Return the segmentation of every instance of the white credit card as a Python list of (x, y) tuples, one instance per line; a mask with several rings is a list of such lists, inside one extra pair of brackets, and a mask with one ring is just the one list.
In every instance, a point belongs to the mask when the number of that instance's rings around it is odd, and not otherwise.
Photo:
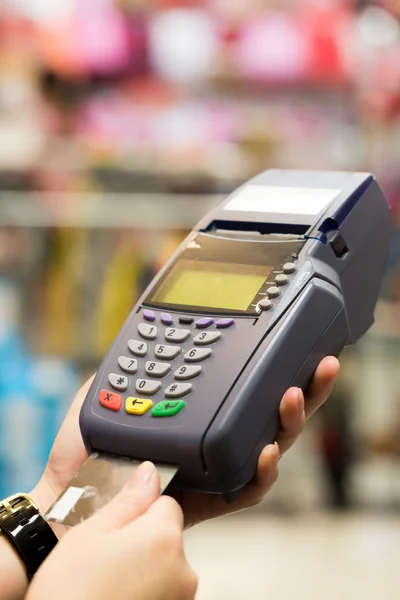
[[(69, 526), (74, 526), (84, 521), (94, 514), (105, 505), (121, 491), (141, 462), (118, 456), (102, 453), (96, 453), (91, 455), (77, 474), (71, 481), (67, 488), (50, 508), (44, 516), (47, 521)], [(178, 471), (176, 466), (155, 464), (161, 480), (160, 495), (164, 492)]]

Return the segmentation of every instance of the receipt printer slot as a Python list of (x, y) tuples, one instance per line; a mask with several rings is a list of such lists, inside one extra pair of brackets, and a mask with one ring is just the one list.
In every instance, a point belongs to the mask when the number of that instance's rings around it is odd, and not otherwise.
[(250, 232), (266, 235), (267, 234), (283, 234), (303, 236), (310, 230), (310, 225), (306, 225), (286, 223), (279, 223), (236, 221), (216, 220), (211, 222), (209, 226), (204, 229), (205, 232), (211, 233), (219, 231)]

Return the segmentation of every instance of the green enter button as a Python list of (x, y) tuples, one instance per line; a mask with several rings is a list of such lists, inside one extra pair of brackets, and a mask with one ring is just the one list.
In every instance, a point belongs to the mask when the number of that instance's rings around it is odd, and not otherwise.
[(152, 410), (152, 417), (168, 417), (177, 415), (186, 405), (185, 401), (181, 400), (176, 401), (163, 401), (157, 404)]

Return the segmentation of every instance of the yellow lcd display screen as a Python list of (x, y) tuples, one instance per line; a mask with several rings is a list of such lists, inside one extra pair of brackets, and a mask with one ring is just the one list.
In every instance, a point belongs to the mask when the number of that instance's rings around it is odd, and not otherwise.
[(174, 266), (164, 282), (160, 286), (151, 300), (158, 304), (189, 306), (231, 310), (246, 311), (272, 271), (274, 267), (198, 261), (181, 260)]

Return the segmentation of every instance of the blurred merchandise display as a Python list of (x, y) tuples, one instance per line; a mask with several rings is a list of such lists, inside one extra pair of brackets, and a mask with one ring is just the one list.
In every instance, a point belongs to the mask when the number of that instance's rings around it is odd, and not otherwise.
[[(51, 228), (42, 229), (12, 229), (0, 229), (0, 269), (10, 283), (14, 281), (16, 302), (20, 309), (10, 321), (19, 327), (18, 336), (22, 335), (34, 355), (57, 356), (74, 360), (85, 371), (91, 374), (121, 328), (137, 298), (182, 240), (186, 232), (178, 231), (144, 231), (119, 228), (113, 229), (95, 228)], [(0, 334), (2, 322), (2, 316), (0, 311)], [(10, 235), (14, 239), (8, 246)], [(3, 321), (7, 323), (7, 312)]]
[(164, 191), (193, 191), (226, 190), (269, 165), (343, 169), (371, 169), (379, 172), (380, 178), (387, 177), (400, 159), (399, 123), (400, 117), (400, 25), (397, 2), (285, 2), (282, 6), (272, 0), (240, 2), (179, 0), (161, 1), (65, 0), (50, 8), (35, 0), (26, 1), (6, 0), (0, 21), (0, 136), (10, 143), (0, 145), (0, 168), (14, 184), (34, 189), (131, 191), (132, 187)]
[(56, 434), (64, 416), (67, 405), (78, 387), (78, 377), (76, 371), (70, 361), (51, 356), (41, 357), (32, 355), (22, 339), (19, 325), (21, 305), (21, 292), (7, 277), (0, 280), (0, 359), (3, 366), (0, 373), (0, 495), (6, 495), (17, 488), (32, 489), (40, 476)]
[(47, 228), (0, 229), (0, 269), (3, 276), (0, 282), (0, 358), (2, 366), (0, 370), (0, 495), (6, 496), (16, 489), (32, 489), (43, 469), (56, 434), (68, 406), (82, 381), (92, 375), (122, 325), (140, 293), (184, 236), (184, 232), (144, 232), (119, 229)]

